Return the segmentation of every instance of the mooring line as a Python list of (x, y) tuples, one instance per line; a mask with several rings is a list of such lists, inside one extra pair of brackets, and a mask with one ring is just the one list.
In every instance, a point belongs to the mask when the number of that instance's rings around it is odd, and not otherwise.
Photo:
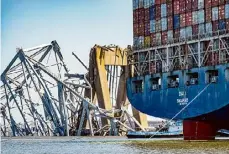
[(166, 123), (157, 131), (156, 132), (156, 133), (151, 136), (150, 137), (149, 139), (153, 138), (156, 134), (157, 136), (157, 133), (161, 131), (166, 125), (172, 122), (174, 118), (175, 118), (182, 112), (195, 100), (197, 99), (195, 98), (197, 98), (209, 87), (211, 83), (207, 84), (209, 85), (205, 85), (207, 86), (199, 93), (185, 106), (173, 117)]

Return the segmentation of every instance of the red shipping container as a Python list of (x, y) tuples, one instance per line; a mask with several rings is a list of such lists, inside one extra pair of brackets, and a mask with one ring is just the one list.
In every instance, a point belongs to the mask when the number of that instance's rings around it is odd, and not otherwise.
[(145, 20), (145, 9), (143, 8), (139, 9), (138, 8), (138, 12), (139, 22), (144, 22)]
[(139, 25), (139, 36), (144, 36), (145, 30), (145, 26), (144, 22), (140, 22)]
[(161, 0), (155, 0), (155, 4), (158, 5), (162, 4), (161, 3)]
[(219, 19), (225, 19), (225, 5), (221, 5), (220, 7), (219, 5)]
[(150, 9), (151, 8), (146, 8), (145, 11), (145, 22), (150, 22), (150, 11), (149, 13)]
[(159, 4), (160, 5), (156, 5), (155, 12), (156, 10), (156, 19), (160, 19), (161, 17), (161, 5)]
[(225, 4), (225, 0), (219, 0), (219, 5), (224, 5)]
[(163, 31), (165, 32), (162, 32), (161, 38), (162, 40), (162, 44), (164, 44), (162, 45), (167, 44), (167, 39), (168, 35), (167, 37), (167, 31)]
[(185, 16), (185, 14), (180, 14), (180, 27), (185, 27), (186, 26), (185, 21), (186, 21)]
[(211, 66), (212, 65), (213, 57), (212, 53), (208, 53), (207, 59), (205, 65), (206, 66)]
[(212, 5), (211, 6), (213, 7), (218, 6), (219, 2), (219, 0), (212, 0)]
[(197, 36), (198, 34), (199, 29), (198, 31), (199, 24), (198, 26), (198, 24), (196, 25), (192, 25), (192, 32), (193, 36)]
[(146, 23), (145, 24), (145, 35), (143, 36), (150, 36), (150, 22)]
[(194, 11), (198, 10), (198, 0), (192, 0), (192, 10)]
[(211, 8), (212, 4), (212, 0), (205, 0), (205, 8)]
[(168, 30), (173, 30), (173, 16), (169, 16), (168, 19)]
[(134, 23), (133, 26), (133, 33), (134, 37), (138, 37), (139, 35), (139, 27), (138, 23)]
[(192, 0), (186, 0), (186, 9), (185, 7), (186, 12), (188, 12), (192, 10)]
[(173, 3), (174, 10), (174, 14), (179, 14), (180, 13), (180, 9), (179, 0), (174, 0)]
[(180, 35), (180, 29), (179, 28), (175, 30), (174, 29), (174, 33), (173, 36), (175, 41), (179, 41)]
[(212, 24), (212, 28), (213, 32), (214, 32), (218, 31), (219, 23), (218, 21), (213, 21)]
[(185, 13), (186, 9), (186, 0), (180, 0), (179, 3), (180, 7), (179, 5), (180, 13), (180, 14), (183, 13)]
[(133, 23), (138, 23), (138, 12), (139, 11), (135, 10), (133, 12)]
[(211, 22), (212, 20), (212, 9), (210, 8), (206, 8), (205, 11), (205, 21), (207, 22)]
[(152, 47), (156, 45), (156, 33), (151, 33), (150, 37), (151, 43), (151, 45)]
[(219, 64), (219, 53), (214, 53), (214, 56), (213, 65), (215, 65)]
[(226, 19), (226, 28), (229, 32), (229, 19)]
[(173, 0), (167, 0), (166, 3), (169, 4), (173, 2)]
[(185, 14), (185, 22), (186, 26), (191, 26), (192, 24), (192, 12), (189, 12)]
[(172, 16), (173, 14), (173, 7), (172, 3), (168, 4), (167, 5), (167, 16)]
[(150, 62), (150, 73), (156, 73), (156, 67), (154, 62)]

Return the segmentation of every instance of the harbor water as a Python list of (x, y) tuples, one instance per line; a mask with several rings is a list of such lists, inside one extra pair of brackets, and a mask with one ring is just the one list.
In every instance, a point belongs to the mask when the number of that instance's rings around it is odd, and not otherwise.
[(1, 153), (4, 154), (107, 154), (126, 153), (131, 154), (148, 153), (159, 154), (166, 153), (175, 154), (192, 153), (190, 154), (202, 153), (200, 154), (208, 153), (217, 154), (215, 153), (228, 154), (229, 152), (229, 144), (228, 140), (223, 139), (209, 142), (193, 142), (183, 141), (182, 138), (170, 139), (128, 139), (124, 137), (46, 137), (41, 138), (37, 137), (27, 137), (25, 138), (1, 138)]

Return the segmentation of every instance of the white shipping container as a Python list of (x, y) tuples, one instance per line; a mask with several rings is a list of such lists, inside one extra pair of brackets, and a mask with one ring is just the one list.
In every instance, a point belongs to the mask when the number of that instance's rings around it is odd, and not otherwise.
[(150, 6), (150, 0), (144, 0), (144, 8), (149, 8)]
[(186, 33), (186, 28), (181, 28), (180, 31), (180, 37), (181, 39), (185, 39), (186, 38), (185, 35), (186, 37), (185, 31)]
[(198, 0), (198, 9), (203, 9), (204, 7), (204, 0)]
[(169, 30), (167, 33), (167, 36), (168, 42), (172, 42), (173, 40), (173, 30)]
[(198, 24), (204, 23), (205, 21), (205, 14), (204, 10), (199, 10), (198, 13)]
[(214, 21), (218, 20), (219, 17), (217, 16), (219, 15), (218, 11), (218, 7), (213, 7), (212, 10), (212, 21)]
[(193, 12), (192, 13), (192, 23), (193, 25), (198, 24), (198, 13), (199, 12), (195, 11)]
[(139, 0), (139, 8), (144, 8), (144, 0)]

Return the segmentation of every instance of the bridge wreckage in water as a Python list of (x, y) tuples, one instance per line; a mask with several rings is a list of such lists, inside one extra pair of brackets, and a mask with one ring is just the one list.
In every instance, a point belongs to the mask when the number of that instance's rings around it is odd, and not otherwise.
[(91, 49), (90, 56), (89, 68), (79, 59), (75, 53), (72, 53), (87, 70), (86, 74), (71, 73), (64, 61), (59, 45), (56, 41), (52, 41), (51, 43), (28, 49), (18, 49), (16, 54), (1, 75), (2, 86), (1, 87), (1, 111), (3, 124), (1, 127), (1, 136), (22, 136), (31, 135), (46, 136), (91, 135), (122, 135), (129, 130), (133, 131), (136, 129), (144, 130), (147, 126), (146, 116), (134, 109), (132, 117), (127, 110), (128, 102), (126, 99), (126, 88), (124, 83), (127, 77), (127, 50), (119, 48), (118, 46), (100, 46), (96, 45)]

